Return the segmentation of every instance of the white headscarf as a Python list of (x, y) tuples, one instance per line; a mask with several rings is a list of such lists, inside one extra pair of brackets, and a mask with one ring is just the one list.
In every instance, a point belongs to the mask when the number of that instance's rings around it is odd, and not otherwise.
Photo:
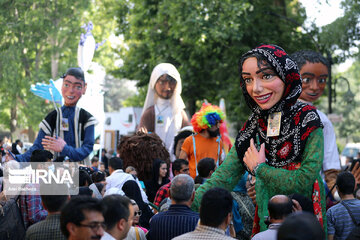
[(185, 105), (180, 95), (182, 90), (181, 82), (181, 78), (179, 73), (176, 68), (172, 64), (168, 63), (160, 63), (153, 69), (148, 87), (148, 90), (145, 102), (143, 109), (144, 114), (145, 110), (151, 106), (155, 105), (156, 101), (158, 97), (155, 91), (155, 85), (157, 81), (162, 75), (166, 74), (174, 78), (177, 82), (174, 92), (170, 100), (171, 102), (173, 116), (174, 115), (185, 108)]

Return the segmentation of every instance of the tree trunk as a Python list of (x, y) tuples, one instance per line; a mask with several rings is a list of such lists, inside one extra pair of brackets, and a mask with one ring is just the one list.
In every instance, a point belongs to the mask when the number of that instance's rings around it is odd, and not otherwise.
[(17, 106), (16, 101), (15, 103), (10, 109), (10, 132), (12, 137), (13, 137), (13, 133), (16, 131), (17, 125)]
[(28, 131), (29, 142), (34, 142), (35, 140), (35, 132), (31, 126), (29, 126)]
[(59, 57), (59, 53), (58, 51), (54, 53), (51, 56), (51, 71), (52, 79), (56, 80), (58, 77), (58, 71)]

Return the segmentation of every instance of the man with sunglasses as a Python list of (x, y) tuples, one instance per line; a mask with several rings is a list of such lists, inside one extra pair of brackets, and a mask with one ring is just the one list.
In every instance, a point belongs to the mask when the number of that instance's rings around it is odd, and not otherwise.
[(67, 239), (71, 240), (75, 240), (100, 239), (104, 234), (105, 224), (103, 214), (103, 207), (100, 200), (86, 196), (76, 196), (71, 199), (64, 207), (61, 212), (60, 220), (60, 224), (61, 230)]
[(185, 105), (180, 95), (182, 91), (180, 74), (172, 64), (168, 63), (159, 63), (153, 70), (151, 75), (146, 98), (139, 126), (139, 129), (148, 131), (149, 132), (154, 132), (161, 138), (169, 152), (175, 136), (182, 127), (189, 125), (188, 118), (184, 110)]

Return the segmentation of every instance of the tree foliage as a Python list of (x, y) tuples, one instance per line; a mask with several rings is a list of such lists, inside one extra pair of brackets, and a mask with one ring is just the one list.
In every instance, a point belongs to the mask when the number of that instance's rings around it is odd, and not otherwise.
[(125, 40), (128, 48), (120, 49), (119, 53), (125, 64), (115, 73), (120, 76), (139, 80), (139, 87), (147, 86), (152, 69), (160, 62), (169, 62), (175, 65), (181, 74), (183, 85), (183, 97), (191, 114), (197, 110), (196, 101), (206, 99), (210, 102), (217, 103), (222, 96), (226, 99), (228, 117), (241, 125), (248, 115), (248, 109), (245, 105), (239, 85), (238, 62), (242, 54), (261, 43), (273, 43), (284, 47), (289, 53), (302, 48), (314, 48), (311, 38), (302, 33), (298, 27), (305, 20), (305, 13), (297, 1), (275, 1), (271, 0), (239, 1), (224, 0), (220, 1), (211, 1), (197, 0), (191, 1), (181, 0), (177, 1), (165, 0), (131, 0), (122, 2), (117, 6), (118, 26), (118, 33), (124, 34)]
[(76, 66), (76, 51), (81, 30), (82, 13), (90, 6), (88, 1), (63, 0), (47, 1), (33, 1), (19, 0), (15, 1), (3, 0), (0, 4), (0, 51), (0, 78), (1, 82), (0, 89), (0, 93), (2, 97), (0, 101), (0, 106), (2, 110), (0, 115), (2, 124), (9, 129), (12, 133), (20, 126), (27, 127), (31, 130), (36, 129), (38, 124), (52, 106), (41, 99), (35, 96), (29, 91), (30, 85), (36, 82), (46, 82), (51, 78), (57, 79), (59, 76), (59, 72), (63, 72), (70, 66)]
[(343, 62), (348, 58), (354, 56), (359, 57), (359, 51), (360, 29), (359, 21), (360, 17), (360, 3), (356, 0), (343, 0), (341, 4), (344, 11), (344, 16), (340, 17), (333, 22), (323, 27), (319, 35), (319, 43), (322, 45), (332, 53), (336, 52), (338, 54), (334, 55), (334, 63), (338, 63)]

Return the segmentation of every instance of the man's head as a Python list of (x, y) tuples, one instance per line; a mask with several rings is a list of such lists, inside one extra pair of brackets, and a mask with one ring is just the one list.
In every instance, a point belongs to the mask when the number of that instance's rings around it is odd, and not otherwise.
[(109, 159), (108, 162), (109, 173), (112, 174), (113, 171), (114, 173), (114, 171), (119, 169), (123, 169), (123, 162), (121, 158), (117, 157), (113, 157)]
[(100, 200), (93, 198), (85, 196), (78, 196), (71, 199), (64, 207), (61, 212), (60, 221), (61, 230), (64, 235), (69, 239), (101, 239), (101, 237), (104, 233), (104, 226), (105, 228), (103, 213), (102, 215), (103, 208)]
[(21, 147), (23, 147), (23, 142), (22, 144), (21, 140), (18, 139), (14, 142)]
[(326, 82), (329, 74), (329, 64), (326, 58), (319, 53), (309, 50), (301, 50), (291, 55), (291, 57), (297, 64), (299, 68), (302, 80), (302, 92), (299, 98), (309, 102), (313, 102), (317, 100), (323, 93), (326, 86)]
[(339, 194), (347, 195), (349, 194), (353, 194), (355, 187), (355, 179), (353, 175), (349, 172), (345, 171), (346, 172), (341, 172), (337, 177), (336, 183)]
[(106, 168), (105, 169), (105, 164), (102, 162), (101, 161), (99, 168), (99, 169), (101, 172), (105, 172)]
[(210, 137), (216, 137), (220, 134), (220, 130), (219, 129), (221, 124), (225, 118), (225, 115), (218, 106), (213, 105), (209, 104), (203, 103), (201, 109), (192, 116), (191, 122), (196, 133), (199, 133), (203, 131), (208, 131)]
[(62, 95), (64, 99), (65, 103), (64, 105), (67, 106), (76, 106), (77, 103), (81, 96), (85, 94), (87, 86), (85, 82), (84, 73), (81, 68), (69, 68), (66, 72), (62, 77), (63, 78), (62, 91)]
[(177, 204), (181, 204), (190, 205), (194, 198), (195, 190), (194, 185), (194, 181), (189, 175), (185, 174), (179, 174), (172, 180), (170, 190), (170, 197), (173, 202)]
[(132, 225), (133, 220), (134, 216), (134, 210), (130, 199), (124, 196), (119, 195), (112, 195), (106, 196), (103, 200), (104, 212), (105, 223), (107, 228), (107, 232), (117, 239), (122, 239), (126, 237), (129, 230)]
[(278, 231), (277, 236), (277, 240), (289, 240), (287, 239), (296, 240), (321, 240), (325, 239), (325, 235), (323, 230), (318, 220), (315, 215), (307, 212), (295, 212), (290, 214), (281, 225)]
[(51, 162), (52, 158), (53, 158), (53, 154), (50, 152), (46, 150), (34, 150), (31, 155), (30, 160), (31, 165), (33, 169), (36, 168), (44, 168), (44, 165), (40, 163)]
[(98, 167), (99, 165), (99, 158), (98, 157), (94, 157), (91, 159), (91, 163), (93, 167)]
[(204, 158), (200, 160), (197, 166), (197, 169), (200, 177), (205, 178), (210, 178), (212, 174), (215, 170), (216, 169), (215, 160), (212, 158)]
[(233, 199), (231, 195), (227, 190), (220, 188), (212, 188), (205, 193), (201, 201), (200, 212), (200, 221), (201, 225), (210, 226), (210, 227), (226, 229), (231, 220), (232, 207), (233, 203)]
[(53, 156), (53, 155), (50, 151), (44, 150), (34, 150), (31, 155), (30, 160), (30, 162), (50, 162), (52, 160)]
[(269, 200), (268, 205), (268, 209), (270, 220), (270, 222), (282, 222), (285, 218), (285, 217), (291, 213), (292, 213), (292, 208), (293, 204), (291, 199), (287, 196), (283, 195), (275, 195)]
[(186, 138), (193, 134), (194, 133), (193, 130), (192, 126), (187, 126), (183, 128), (182, 128), (174, 138), (174, 147), (173, 152), (176, 158), (179, 158), (181, 150), (181, 148)]
[(172, 167), (173, 175), (176, 176), (180, 174), (188, 174), (189, 176), (189, 165), (188, 161), (187, 161), (183, 159), (177, 159), (172, 163)]
[[(45, 184), (41, 184), (40, 187), (40, 192), (42, 203), (42, 204), (46, 210), (50, 213), (56, 213), (60, 212), (61, 208), (66, 204), (70, 197), (68, 193), (68, 188), (66, 184), (57, 184), (56, 189), (52, 188), (51, 188)], [(55, 190), (59, 192), (56, 194), (64, 194), (62, 195), (46, 195), (49, 194), (53, 194)]]
[(89, 186), (93, 183), (91, 178), (89, 174), (84, 170), (79, 170), (79, 186), (81, 187), (85, 186)]

